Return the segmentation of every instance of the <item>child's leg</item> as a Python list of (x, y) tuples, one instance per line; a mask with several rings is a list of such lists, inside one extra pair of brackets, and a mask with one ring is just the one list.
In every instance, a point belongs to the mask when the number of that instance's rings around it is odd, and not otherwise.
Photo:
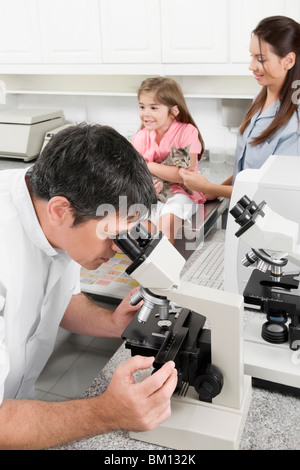
[(174, 244), (176, 237), (176, 236), (178, 232), (182, 227), (183, 220), (174, 214), (172, 213), (168, 213), (161, 216), (158, 222), (157, 229), (162, 232), (169, 239), (170, 243)]
[(152, 207), (150, 218), (141, 222), (142, 224), (148, 231), (149, 232), (154, 235), (157, 233), (158, 222), (161, 216), (161, 211), (164, 206), (165, 205), (161, 202), (159, 200), (155, 206), (156, 207)]
[[(159, 230), (163, 232), (168, 238), (173, 245), (180, 229), (182, 229), (183, 221), (189, 219), (197, 209), (197, 203), (193, 202), (187, 195), (183, 194), (176, 194), (169, 197), (168, 198), (161, 208), (159, 218), (157, 225)], [(180, 232), (180, 236), (182, 235)]]

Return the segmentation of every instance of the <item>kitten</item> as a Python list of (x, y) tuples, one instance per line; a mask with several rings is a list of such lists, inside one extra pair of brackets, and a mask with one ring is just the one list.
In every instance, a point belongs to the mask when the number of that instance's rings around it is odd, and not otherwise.
[[(191, 161), (191, 156), (189, 152), (190, 144), (188, 147), (176, 149), (173, 145), (171, 148), (170, 154), (168, 156), (161, 164), (165, 165), (181, 167), (186, 169), (190, 167)], [(156, 177), (153, 178), (163, 182), (163, 187), (161, 191), (158, 195), (158, 200), (164, 203), (169, 195), (172, 194), (172, 190), (170, 186), (171, 183), (168, 182)], [(191, 195), (193, 192), (191, 191), (185, 186), (181, 184), (181, 185), (186, 192)]]

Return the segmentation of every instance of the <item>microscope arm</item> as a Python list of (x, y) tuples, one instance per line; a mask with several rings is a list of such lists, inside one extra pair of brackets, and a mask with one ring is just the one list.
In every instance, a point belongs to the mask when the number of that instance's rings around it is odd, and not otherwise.
[(150, 289), (155, 295), (165, 295), (170, 301), (203, 315), (209, 320), (211, 328), (211, 345), (212, 363), (216, 364), (221, 371), (224, 377), (224, 385), (221, 394), (213, 399), (213, 403), (236, 408), (240, 408), (243, 392), (243, 297), (238, 295), (197, 285), (187, 282), (183, 282), (178, 286), (173, 287), (167, 290), (157, 289)]
[(298, 266), (300, 266), (300, 245), (296, 245), (295, 249), (293, 253), (288, 253), (288, 254), (287, 258), (294, 264)]

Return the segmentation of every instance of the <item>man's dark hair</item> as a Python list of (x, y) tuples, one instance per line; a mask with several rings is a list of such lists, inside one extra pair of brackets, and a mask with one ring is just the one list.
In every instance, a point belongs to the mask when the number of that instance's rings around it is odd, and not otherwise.
[(97, 218), (97, 210), (101, 204), (110, 205), (119, 213), (119, 199), (122, 195), (127, 198), (127, 208), (138, 204), (145, 208), (145, 212), (142, 216), (148, 215), (152, 204), (156, 203), (157, 199), (151, 175), (144, 159), (135, 149), (128, 140), (111, 127), (94, 124), (90, 125), (83, 123), (78, 125), (70, 126), (53, 136), (37, 160), (32, 170), (30, 181), (31, 189), (34, 195), (39, 198), (47, 201), (56, 196), (64, 196), (71, 204), (74, 214), (74, 225), (81, 223), (89, 219)]

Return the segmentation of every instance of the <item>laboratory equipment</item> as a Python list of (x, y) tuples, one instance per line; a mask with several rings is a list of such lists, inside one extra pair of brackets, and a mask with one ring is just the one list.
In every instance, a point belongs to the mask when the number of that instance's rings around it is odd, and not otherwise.
[[(284, 269), (290, 260), (300, 267), (300, 245), (298, 244), (299, 226), (296, 222), (286, 219), (270, 209), (264, 200), (259, 205), (245, 194), (231, 210), (231, 214), (240, 228), (236, 233), (236, 237), (242, 239), (251, 249), (245, 256), (242, 262), (244, 266), (254, 268), (243, 294), (246, 304), (257, 306), (266, 316), (267, 320), (261, 326), (261, 337), (268, 345), (264, 351), (264, 356), (259, 359), (260, 370), (265, 360), (266, 368), (269, 361), (269, 368), (265, 370), (261, 377), (253, 370), (254, 377), (266, 379), (273, 374), (273, 381), (278, 381), (295, 388), (300, 387), (300, 366), (293, 360), (292, 351), (297, 351), (300, 347), (300, 270), (285, 273)], [(254, 364), (257, 357), (256, 344), (252, 341), (249, 350)], [(282, 360), (286, 356), (287, 362), (283, 369), (279, 370)], [(277, 348), (282, 345), (286, 345), (285, 352)], [(280, 377), (289, 375), (287, 383)], [(273, 373), (275, 365), (277, 374)]]
[[(269, 207), (278, 214), (288, 219), (300, 224), (300, 211), (294, 209), (300, 205), (300, 182), (299, 178), (300, 170), (300, 157), (281, 156), (271, 155), (260, 169), (248, 169), (238, 173), (233, 188), (229, 209), (230, 211), (246, 193), (250, 200), (261, 201), (266, 201)], [(235, 236), (237, 228), (234, 218), (230, 216), (227, 221), (225, 244), (224, 267), (224, 290), (235, 293), (242, 294), (250, 277), (251, 271), (241, 263), (249, 247), (242, 239)], [(291, 269), (298, 269), (290, 260), (289, 265)], [(300, 243), (300, 236), (297, 242)]]
[(0, 112), (0, 156), (3, 158), (12, 158), (21, 159), (27, 162), (36, 158), (40, 153), (46, 132), (64, 124), (64, 115), (62, 111), (27, 109), (13, 109)]
[[(162, 364), (171, 359), (175, 362), (178, 372), (178, 385), (171, 401), (171, 417), (153, 431), (129, 434), (132, 438), (176, 449), (238, 449), (251, 398), (251, 378), (243, 374), (243, 300), (242, 296), (192, 284), (188, 282), (181, 282), (180, 274), (186, 261), (162, 233), (152, 236), (144, 237), (144, 231), (137, 230), (134, 237), (126, 233), (120, 234), (115, 241), (121, 250), (133, 261), (126, 271), (141, 287), (134, 293), (131, 302), (136, 305), (143, 298), (144, 304), (122, 335), (133, 354), (155, 355), (154, 367), (159, 368)], [(149, 371), (140, 376), (144, 377)]]
[[(245, 314), (244, 351), (245, 373), (253, 377), (253, 384), (283, 391), (299, 394), (300, 384), (299, 351), (289, 348), (289, 342), (270, 343), (261, 336), (263, 328), (266, 336), (274, 329), (281, 330), (283, 337), (287, 338), (287, 332), (291, 319), (289, 315), (286, 323), (277, 321), (277, 326), (263, 326), (266, 322), (266, 314), (260, 313), (262, 297), (267, 299), (271, 291), (274, 300), (275, 292), (279, 302), (294, 303), (296, 310), (299, 296), (298, 280), (299, 264), (297, 258), (297, 247), (300, 242), (299, 226), (300, 222), (300, 212), (296, 210), (300, 201), (300, 185), (299, 181), (300, 161), (299, 157), (279, 156), (272, 155), (259, 170), (245, 170), (237, 175), (230, 203), (231, 211), (245, 195), (252, 201), (267, 201), (262, 210), (268, 214), (267, 218), (257, 214), (256, 222), (251, 229), (236, 237), (238, 227), (233, 216), (228, 217), (225, 245), (224, 276), (224, 289), (229, 292), (245, 294)], [(255, 266), (266, 267), (264, 263), (270, 264), (267, 254), (273, 251), (277, 254), (272, 258), (277, 260), (277, 266), (263, 273)], [(286, 274), (277, 277), (277, 288), (271, 270), (279, 272), (283, 270)], [(258, 239), (254, 238), (258, 227), (263, 227)], [(283, 254), (282, 258), (289, 261), (280, 260), (280, 252), (288, 252), (288, 257)], [(252, 258), (256, 264), (251, 264)], [(298, 320), (295, 316), (293, 323)], [(257, 254), (259, 259), (255, 260)]]
[(53, 128), (46, 132), (42, 146), (41, 151), (42, 152), (43, 150), (52, 138), (54, 136), (61, 131), (73, 125), (72, 123), (67, 123), (63, 125), (58, 127)]

